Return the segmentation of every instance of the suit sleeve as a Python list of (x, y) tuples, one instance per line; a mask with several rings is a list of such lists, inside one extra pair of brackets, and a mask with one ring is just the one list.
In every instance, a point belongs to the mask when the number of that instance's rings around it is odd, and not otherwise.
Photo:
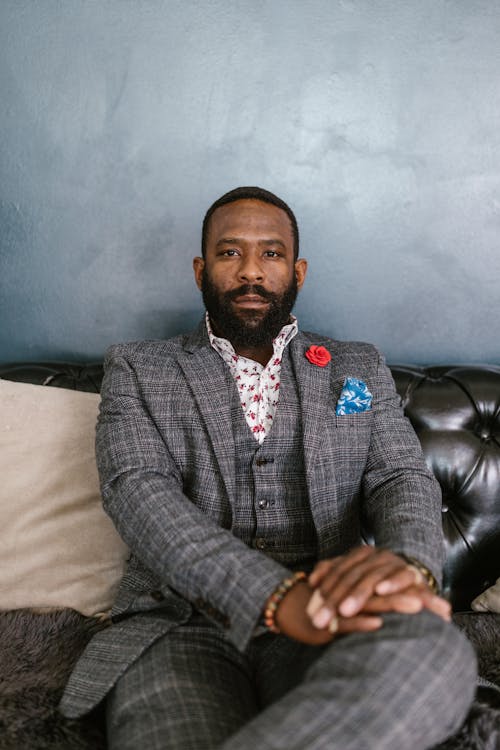
[(426, 465), (419, 441), (409, 421), (404, 415), (391, 373), (383, 358), (379, 355), (376, 378), (372, 385), (374, 417), (369, 453), (363, 481), (365, 514), (377, 545), (416, 558), (433, 573), (437, 581), (441, 584), (444, 547), (441, 514), (441, 493), (440, 488), (430, 469)]
[(229, 637), (239, 649), (244, 649), (253, 632), (267, 598), (289, 571), (259, 551), (251, 549), (227, 530), (221, 528), (192, 503), (182, 490), (182, 477), (141, 397), (135, 371), (117, 347), (112, 347), (106, 360), (100, 414), (97, 427), (96, 450), (104, 507), (132, 552), (162, 581), (191, 602), (201, 600), (217, 611), (225, 621)]

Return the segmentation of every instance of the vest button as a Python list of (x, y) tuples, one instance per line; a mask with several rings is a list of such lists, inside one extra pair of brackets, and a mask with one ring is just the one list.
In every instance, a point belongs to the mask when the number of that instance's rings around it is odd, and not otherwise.
[(260, 550), (264, 550), (267, 547), (265, 539), (261, 538), (256, 538), (254, 544), (256, 548)]
[(263, 466), (269, 463), (270, 464), (274, 463), (274, 458), (257, 458), (256, 461), (256, 465), (259, 467)]
[(269, 506), (269, 501), (266, 499), (260, 499), (258, 503), (258, 507), (261, 509), (267, 509)]

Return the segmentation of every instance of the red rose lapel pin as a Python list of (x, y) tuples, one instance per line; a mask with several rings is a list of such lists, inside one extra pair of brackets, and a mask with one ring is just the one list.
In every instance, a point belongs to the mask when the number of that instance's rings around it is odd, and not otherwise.
[(313, 345), (304, 353), (309, 362), (320, 367), (324, 367), (330, 362), (331, 358), (331, 354), (325, 347)]

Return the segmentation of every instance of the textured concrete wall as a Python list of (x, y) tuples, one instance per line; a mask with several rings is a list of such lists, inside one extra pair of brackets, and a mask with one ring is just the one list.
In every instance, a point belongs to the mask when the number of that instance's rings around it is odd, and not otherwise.
[(135, 0), (1, 0), (0, 11), (0, 360), (50, 358), (98, 358), (110, 343), (126, 339), (172, 335), (193, 326), (203, 309), (191, 274), (191, 258), (198, 252), (201, 217), (214, 198), (238, 184), (259, 184), (280, 194), (296, 211), (302, 232), (302, 253), (310, 260), (310, 274), (297, 307), (302, 327), (341, 337), (377, 342), (392, 362), (500, 361), (500, 4), (494, 0)]

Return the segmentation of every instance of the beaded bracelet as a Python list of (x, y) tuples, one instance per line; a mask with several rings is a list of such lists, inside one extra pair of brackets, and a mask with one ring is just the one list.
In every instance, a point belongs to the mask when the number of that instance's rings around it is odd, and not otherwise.
[(307, 578), (306, 572), (298, 571), (291, 576), (283, 580), (274, 592), (269, 599), (264, 612), (264, 623), (269, 631), (278, 634), (280, 630), (275, 622), (275, 617), (277, 609), (279, 605), (285, 596), (295, 584)]

